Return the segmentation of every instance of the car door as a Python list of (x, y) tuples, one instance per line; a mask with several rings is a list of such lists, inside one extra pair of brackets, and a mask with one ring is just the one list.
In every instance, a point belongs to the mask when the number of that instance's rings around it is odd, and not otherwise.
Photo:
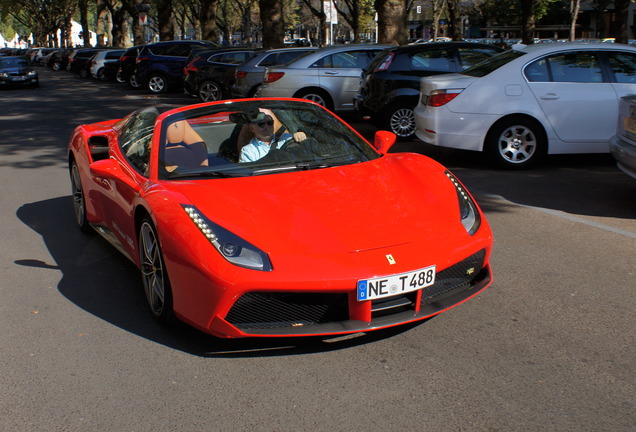
[(380, 50), (375, 51), (367, 50), (351, 50), (331, 54), (324, 57), (315, 63), (311, 67), (317, 69), (320, 87), (328, 91), (334, 103), (334, 110), (349, 110), (353, 109), (353, 97), (358, 91), (360, 83), (360, 78), (363, 68), (367, 66), (373, 57), (373, 53), (377, 54)]
[(618, 106), (616, 93), (611, 83), (604, 77), (598, 53), (593, 51), (570, 51), (553, 54), (534, 61), (527, 65), (524, 72), (529, 86), (550, 124), (559, 138), (566, 142), (607, 142), (615, 131)]
[(612, 85), (616, 92), (618, 101), (622, 97), (627, 95), (636, 93), (636, 52), (613, 51), (603, 53), (607, 60), (608, 65), (612, 75), (611, 79)]
[(109, 170), (108, 175), (101, 178), (98, 182), (101, 186), (101, 193), (94, 194), (94, 198), (104, 217), (104, 222), (109, 231), (101, 231), (123, 252), (133, 257), (136, 233), (135, 229), (133, 208), (135, 200), (143, 191), (143, 187), (147, 182), (151, 143), (156, 115), (152, 109), (134, 114), (120, 132), (117, 146), (110, 150), (110, 161), (116, 165), (115, 169)]

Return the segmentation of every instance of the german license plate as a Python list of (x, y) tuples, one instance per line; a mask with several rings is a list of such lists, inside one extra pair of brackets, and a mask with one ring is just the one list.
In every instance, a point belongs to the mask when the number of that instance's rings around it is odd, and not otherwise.
[(433, 265), (428, 267), (410, 272), (370, 279), (359, 280), (357, 283), (357, 301), (364, 301), (393, 296), (418, 290), (429, 286), (435, 284), (436, 266)]
[(26, 80), (26, 77), (22, 76), (17, 76), (12, 78), (14, 79), (12, 80), (17, 81), (22, 81)]

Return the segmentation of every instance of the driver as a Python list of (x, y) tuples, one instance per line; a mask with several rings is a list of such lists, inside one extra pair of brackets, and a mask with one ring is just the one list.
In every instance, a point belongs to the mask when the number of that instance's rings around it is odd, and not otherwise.
[(296, 132), (293, 135), (285, 131), (278, 136), (274, 133), (274, 121), (272, 117), (266, 113), (260, 111), (251, 115), (246, 113), (245, 118), (245, 122), (255, 136), (242, 148), (240, 153), (239, 162), (251, 162), (256, 161), (267, 155), (274, 144), (275, 148), (279, 148), (287, 141), (292, 139), (299, 143), (307, 138), (304, 132)]

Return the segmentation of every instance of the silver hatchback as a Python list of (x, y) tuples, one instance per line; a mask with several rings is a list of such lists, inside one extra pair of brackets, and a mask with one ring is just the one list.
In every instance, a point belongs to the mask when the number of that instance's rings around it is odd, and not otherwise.
[(353, 98), (358, 91), (362, 71), (379, 52), (393, 45), (363, 44), (350, 44), (325, 47), (300, 57), (286, 65), (266, 68), (264, 83), (256, 92), (255, 97), (294, 97), (308, 99), (320, 104), (331, 110), (338, 111), (350, 111), (354, 109)]
[(232, 97), (237, 98), (248, 98), (253, 96), (262, 83), (266, 67), (271, 67), (285, 64), (295, 59), (304, 54), (317, 50), (315, 47), (298, 47), (294, 48), (284, 48), (265, 50), (260, 51), (237, 68), (235, 72), (235, 82), (232, 87)]

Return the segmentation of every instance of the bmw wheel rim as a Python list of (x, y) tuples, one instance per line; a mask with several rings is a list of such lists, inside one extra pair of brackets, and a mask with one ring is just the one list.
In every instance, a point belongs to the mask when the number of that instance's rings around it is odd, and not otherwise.
[(512, 164), (520, 164), (527, 163), (533, 156), (536, 152), (537, 146), (537, 140), (533, 131), (525, 126), (520, 125), (516, 125), (506, 128), (500, 135), (497, 145), (499, 153), (503, 159)]
[(415, 130), (415, 123), (414, 110), (406, 108), (401, 108), (394, 112), (390, 119), (390, 125), (391, 131), (395, 133), (398, 137), (408, 137), (414, 134)]
[(146, 220), (142, 225), (140, 233), (141, 269), (145, 293), (151, 310), (156, 317), (162, 314), (164, 306), (164, 276), (163, 265), (157, 237), (153, 228)]

